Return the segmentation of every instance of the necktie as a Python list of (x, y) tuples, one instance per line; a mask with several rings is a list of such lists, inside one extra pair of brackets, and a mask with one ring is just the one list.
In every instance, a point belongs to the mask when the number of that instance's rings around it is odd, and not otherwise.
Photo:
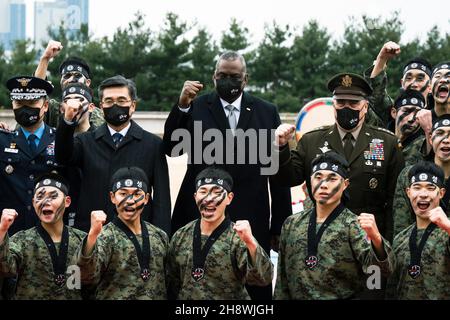
[(344, 153), (347, 160), (350, 161), (350, 157), (352, 153), (353, 149), (353, 146), (352, 141), (353, 137), (351, 133), (346, 133), (346, 135), (344, 137)]
[(123, 137), (121, 133), (114, 133), (112, 137), (114, 143), (116, 147), (117, 148), (121, 141)]
[(30, 149), (33, 155), (35, 155), (37, 151), (36, 141), (37, 137), (36, 135), (32, 134), (30, 134), (28, 138), (28, 141)]
[(226, 108), (229, 112), (228, 114), (228, 118), (229, 124), (233, 134), (234, 134), (234, 130), (236, 129), (237, 123), (236, 115), (234, 111), (236, 108), (235, 106), (231, 105), (227, 105)]

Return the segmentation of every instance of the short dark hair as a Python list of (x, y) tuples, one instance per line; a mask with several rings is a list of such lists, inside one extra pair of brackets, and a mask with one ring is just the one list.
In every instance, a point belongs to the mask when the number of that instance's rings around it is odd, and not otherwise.
[(416, 164), (411, 167), (408, 173), (408, 181), (411, 181), (411, 178), (419, 173), (429, 173), (432, 175), (436, 176), (441, 181), (445, 181), (445, 175), (443, 170), (433, 162), (420, 160), (417, 164)]
[(135, 83), (131, 80), (124, 77), (120, 75), (117, 75), (103, 80), (99, 86), (98, 91), (100, 101), (102, 100), (103, 96), (103, 92), (106, 88), (119, 87), (127, 87), (129, 92), (130, 97), (134, 100), (137, 100), (137, 91)]
[(83, 59), (75, 56), (71, 56), (64, 60), (59, 67), (59, 72), (61, 73), (65, 66), (70, 64), (74, 64), (79, 65), (85, 69), (88, 74), (89, 79), (93, 78), (91, 76), (90, 68), (87, 62)]
[(229, 173), (223, 169), (220, 168), (216, 166), (209, 166), (204, 169), (197, 175), (195, 179), (195, 183), (200, 180), (206, 178), (221, 179), (227, 182), (231, 189), (233, 188), (233, 179)]

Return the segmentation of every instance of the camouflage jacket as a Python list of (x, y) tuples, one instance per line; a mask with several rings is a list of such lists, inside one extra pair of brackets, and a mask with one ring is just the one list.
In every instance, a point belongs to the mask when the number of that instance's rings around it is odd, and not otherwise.
[[(80, 267), (82, 284), (87, 285), (97, 285), (95, 298), (99, 300), (162, 300), (167, 298), (165, 275), (165, 265), (168, 243), (168, 237), (165, 232), (149, 223), (145, 222), (149, 233), (151, 257), (150, 258), (150, 278), (145, 282), (140, 275), (141, 272), (138, 259), (135, 248), (132, 242), (121, 229), (111, 222), (106, 225), (103, 229), (90, 256), (84, 256), (82, 252), (84, 245), (84, 241), (79, 247), (77, 254), (77, 262)], [(142, 235), (136, 235), (138, 242), (142, 245)]]
[(372, 94), (369, 98), (369, 107), (368, 112), (366, 116), (366, 123), (367, 123), (373, 126), (389, 129), (389, 124), (391, 121), (390, 113), (390, 109), (393, 104), (393, 101), (386, 91), (387, 83), (387, 75), (385, 71), (382, 72), (374, 78), (370, 78), (371, 73), (373, 69), (373, 65), (364, 72), (364, 77), (371, 86), (373, 90)]
[(424, 135), (420, 135), (416, 137), (406, 141), (402, 143), (402, 144), (401, 148), (405, 163), (405, 166), (413, 165), (417, 163), (418, 161), (423, 160), (424, 160), (421, 150), (425, 140), (425, 136)]
[(370, 243), (366, 239), (366, 234), (357, 221), (357, 216), (348, 209), (344, 210), (325, 230), (318, 246), (318, 265), (311, 271), (304, 262), (307, 255), (307, 239), (309, 219), (312, 210), (305, 211), (291, 216), (286, 219), (281, 232), (276, 284), (274, 298), (278, 300), (341, 299), (349, 298), (362, 291), (365, 286), (365, 272), (370, 265), (378, 265), (385, 276), (391, 272), (393, 264), (391, 251), (389, 243), (383, 239), (384, 248), (388, 256), (383, 262), (378, 259)]
[[(409, 187), (408, 173), (412, 166), (411, 165), (404, 168), (399, 175), (397, 181), (394, 198), (393, 205), (393, 221), (394, 236), (397, 235), (405, 229), (416, 221), (415, 215), (410, 204), (410, 201), (408, 197), (406, 192), (406, 188)], [(450, 215), (450, 206), (447, 206), (446, 212), (448, 217)]]
[[(10, 238), (7, 235), (5, 239), (0, 245), (0, 274), (4, 276), (18, 276), (17, 289), (14, 299), (58, 300), (73, 299), (81, 299), (81, 291), (76, 289), (69, 289), (68, 284), (61, 287), (55, 284), (51, 257), (46, 244), (37, 231), (36, 227), (27, 230), (18, 232)], [(69, 241), (67, 257), (67, 268), (73, 264), (73, 258), (77, 250), (85, 235), (83, 231), (68, 227), (69, 233)], [(59, 252), (59, 243), (55, 245)]]
[[(231, 226), (222, 233), (212, 246), (206, 259), (204, 278), (196, 282), (191, 275), (193, 264), (193, 244), (195, 221), (189, 223), (177, 231), (172, 238), (170, 245), (167, 272), (170, 293), (170, 297), (182, 300), (215, 300), (250, 299), (244, 284), (260, 286), (265, 286), (270, 284), (272, 280), (273, 268), (270, 259), (262, 247), (258, 244), (256, 255), (256, 264), (253, 265), (246, 246)], [(206, 241), (208, 236), (202, 236), (202, 246)]]
[[(60, 112), (60, 102), (52, 98), (49, 102), (49, 106), (48, 111), (45, 118), (45, 122), (52, 127), (57, 128), (61, 113)], [(97, 128), (101, 126), (105, 122), (103, 116), (102, 111), (96, 107), (90, 115), (90, 119), (89, 122), (92, 127)]]
[[(409, 276), (407, 271), (410, 261), (409, 237), (415, 224), (413, 224), (396, 236), (393, 243), (393, 249), (396, 259), (394, 271), (390, 278), (388, 279), (387, 298), (392, 299), (407, 299), (420, 300), (431, 299), (433, 300), (450, 299), (450, 244), (449, 235), (441, 229), (437, 228), (431, 233), (423, 249), (421, 259), (421, 274), (415, 279)], [(425, 229), (417, 230), (417, 242), (419, 242), (423, 234)]]

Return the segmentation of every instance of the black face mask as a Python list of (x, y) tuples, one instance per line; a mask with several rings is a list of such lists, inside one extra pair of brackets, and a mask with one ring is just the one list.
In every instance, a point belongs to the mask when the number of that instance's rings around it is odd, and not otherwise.
[(41, 108), (35, 108), (28, 106), (23, 106), (17, 109), (14, 109), (15, 119), (17, 123), (21, 126), (25, 128), (30, 127), (34, 125), (39, 122)]
[(114, 105), (108, 108), (103, 108), (105, 119), (106, 122), (114, 126), (119, 126), (123, 124), (128, 121), (130, 117), (129, 114), (130, 107), (123, 107), (119, 106), (115, 103)]
[(219, 96), (224, 100), (230, 103), (231, 103), (237, 99), (241, 94), (243, 90), (242, 85), (243, 81), (239, 79), (227, 78), (223, 78), (225, 79), (216, 79), (216, 89), (218, 93)]
[(340, 126), (344, 129), (349, 131), (357, 127), (357, 126), (360, 120), (359, 117), (360, 110), (354, 110), (350, 108), (346, 107), (345, 107), (341, 109), (337, 109), (337, 121)]

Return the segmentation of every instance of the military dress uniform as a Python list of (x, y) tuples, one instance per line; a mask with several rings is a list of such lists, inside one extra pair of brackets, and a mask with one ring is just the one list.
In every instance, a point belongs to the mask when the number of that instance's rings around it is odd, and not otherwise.
[[(165, 232), (149, 223), (145, 222), (148, 231), (150, 247), (150, 256), (148, 274), (145, 281), (142, 277), (139, 259), (132, 241), (117, 225), (111, 222), (104, 227), (96, 242), (93, 252), (88, 256), (83, 255), (84, 241), (79, 247), (76, 255), (77, 263), (80, 267), (82, 284), (96, 286), (95, 299), (100, 300), (163, 300), (167, 299), (165, 267), (169, 239)], [(143, 235), (135, 235), (139, 244), (143, 243)]]
[[(318, 128), (303, 135), (299, 141), (295, 150), (290, 151), (287, 144), (279, 149), (279, 171), (273, 178), (279, 185), (297, 186), (306, 180), (309, 194), (312, 195), (310, 180), (311, 164), (312, 160), (318, 156), (329, 151), (333, 151), (348, 159), (350, 169), (348, 193), (350, 198), (346, 205), (351, 211), (357, 214), (363, 213), (370, 213), (375, 215), (377, 225), (382, 235), (389, 240), (392, 240), (392, 203), (397, 177), (404, 165), (403, 156), (398, 147), (397, 138), (388, 130), (371, 126), (363, 123), (359, 129), (355, 129), (352, 135), (355, 140), (352, 152), (346, 157), (344, 150), (344, 140), (341, 136), (337, 124)], [(339, 74), (331, 79), (329, 83), (329, 90), (334, 91), (339, 90), (341, 96), (350, 98), (363, 94), (368, 95), (371, 91), (370, 87), (362, 77), (352, 74)], [(360, 130), (356, 138), (353, 134), (358, 130)]]
[[(249, 300), (250, 297), (245, 287), (246, 284), (257, 286), (266, 286), (271, 283), (273, 271), (271, 261), (264, 249), (258, 244), (256, 252), (256, 263), (253, 264), (246, 245), (233, 229), (233, 224), (230, 224), (212, 245), (204, 263), (204, 276), (200, 279), (194, 279), (192, 275), (193, 261), (193, 251), (194, 227), (199, 220), (194, 220), (177, 231), (173, 236), (170, 244), (167, 273), (171, 298), (182, 300)], [(202, 235), (201, 243), (203, 248), (209, 236)]]
[(383, 244), (387, 257), (384, 261), (379, 260), (371, 244), (367, 239), (365, 231), (361, 228), (354, 213), (345, 208), (333, 222), (325, 229), (317, 249), (318, 264), (313, 270), (309, 269), (305, 263), (308, 250), (308, 226), (312, 209), (291, 216), (286, 219), (281, 234), (277, 273), (277, 281), (274, 296), (275, 300), (302, 300), (333, 299), (346, 299), (353, 298), (364, 289), (366, 283), (364, 274), (369, 266), (378, 265), (383, 275), (389, 275), (393, 266), (390, 244), (384, 239)]
[[(13, 234), (17, 231), (27, 229), (34, 226), (38, 220), (32, 205), (32, 199), (34, 191), (34, 178), (59, 167), (55, 160), (55, 129), (43, 124), (44, 131), (39, 143), (34, 154), (22, 129), (12, 132), (0, 130), (0, 212), (6, 208), (14, 209), (20, 214), (9, 230), (9, 234)], [(11, 92), (11, 98), (17, 100), (31, 100), (44, 97), (51, 92), (51, 85), (42, 79), (24, 76), (12, 78), (8, 82), (8, 87)]]

